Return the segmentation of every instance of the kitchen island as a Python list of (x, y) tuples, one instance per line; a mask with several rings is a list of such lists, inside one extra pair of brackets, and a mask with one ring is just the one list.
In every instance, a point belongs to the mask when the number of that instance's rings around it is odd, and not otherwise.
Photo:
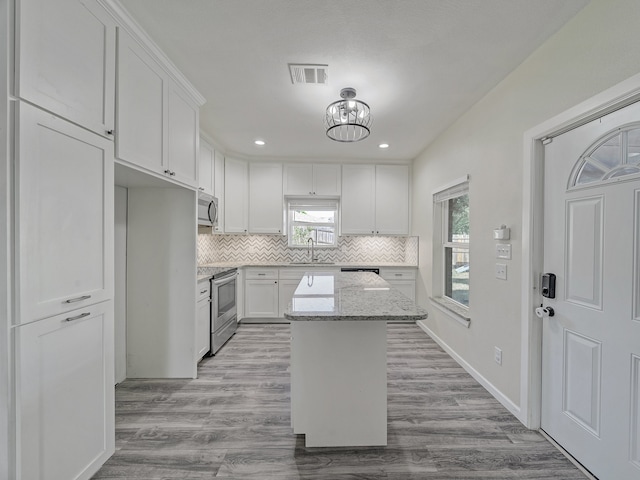
[(387, 322), (405, 322), (426, 319), (427, 312), (375, 274), (368, 272), (317, 272), (305, 274), (295, 292), (285, 316), (291, 323), (291, 419), (294, 433), (306, 435), (305, 442), (307, 447), (341, 446), (383, 446), (387, 444)]

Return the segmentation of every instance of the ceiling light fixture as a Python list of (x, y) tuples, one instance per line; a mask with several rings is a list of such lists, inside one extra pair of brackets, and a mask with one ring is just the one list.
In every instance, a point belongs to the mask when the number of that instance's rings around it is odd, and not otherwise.
[(265, 141), (261, 140), (256, 140), (255, 139), (254, 144), (258, 146), (263, 146), (265, 145)]
[(372, 120), (369, 106), (365, 103), (359, 100), (355, 100), (356, 90), (350, 87), (346, 87), (339, 92), (342, 99), (332, 103), (326, 108), (325, 123), (327, 136), (331, 139), (340, 142), (356, 142), (364, 139), (370, 135), (370, 127)]
[(382, 149), (384, 149), (389, 148), (389, 144), (385, 143), (381, 143), (380, 145), (379, 143), (379, 148)]

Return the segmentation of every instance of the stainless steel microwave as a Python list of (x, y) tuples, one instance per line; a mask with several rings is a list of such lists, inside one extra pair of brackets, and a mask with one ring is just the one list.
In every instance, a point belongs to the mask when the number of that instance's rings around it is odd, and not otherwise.
[(218, 224), (218, 198), (202, 192), (198, 196), (198, 204), (197, 208), (198, 216), (198, 225), (201, 226), (216, 227)]

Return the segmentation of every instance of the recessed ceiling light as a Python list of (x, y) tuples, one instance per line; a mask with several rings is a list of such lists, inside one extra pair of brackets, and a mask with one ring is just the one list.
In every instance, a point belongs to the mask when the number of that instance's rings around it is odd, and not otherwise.
[(379, 148), (384, 149), (388, 148), (389, 146), (389, 144), (385, 143), (381, 143), (380, 145), (379, 143)]
[(256, 140), (255, 139), (254, 144), (259, 146), (263, 146), (265, 145), (265, 141), (261, 140)]

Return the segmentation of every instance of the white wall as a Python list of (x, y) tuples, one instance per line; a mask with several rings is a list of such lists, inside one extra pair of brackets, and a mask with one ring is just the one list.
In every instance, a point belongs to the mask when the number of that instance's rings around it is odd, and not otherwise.
[(127, 226), (127, 189), (116, 185), (114, 195), (114, 220), (115, 224), (114, 233), (114, 257), (115, 261), (114, 270), (114, 319), (115, 371), (115, 383), (118, 384), (126, 379), (126, 304), (127, 286), (126, 282)]
[[(420, 236), (419, 255), (420, 261), (417, 302), (429, 309), (429, 317), (424, 324), (465, 362), (516, 406), (520, 404), (520, 330), (522, 242), (523, 135), (525, 131), (629, 77), (640, 72), (640, 50), (637, 46), (637, 23), (640, 18), (640, 3), (636, 0), (594, 0), (544, 44), (494, 89), (435, 140), (414, 162), (413, 191), (413, 234)], [(471, 292), (470, 297), (471, 327), (466, 329), (430, 305), (428, 299), (432, 292), (432, 192), (440, 186), (469, 173), (470, 177)], [(508, 260), (508, 281), (499, 280), (494, 277), (495, 252), (492, 230), (501, 223), (511, 227), (512, 260)], [(494, 345), (503, 349), (503, 364), (499, 367), (493, 360)]]
[(10, 349), (10, 330), (12, 282), (12, 253), (11, 202), (11, 183), (12, 172), (10, 158), (10, 109), (8, 100), (10, 88), (9, 58), (12, 45), (10, 30), (11, 20), (10, 2), (0, 1), (0, 188), (0, 226), (6, 226), (0, 228), (0, 478), (12, 478), (12, 474), (9, 460), (13, 455), (13, 445), (9, 441), (12, 436), (13, 421), (10, 417), (10, 404), (12, 357)]

